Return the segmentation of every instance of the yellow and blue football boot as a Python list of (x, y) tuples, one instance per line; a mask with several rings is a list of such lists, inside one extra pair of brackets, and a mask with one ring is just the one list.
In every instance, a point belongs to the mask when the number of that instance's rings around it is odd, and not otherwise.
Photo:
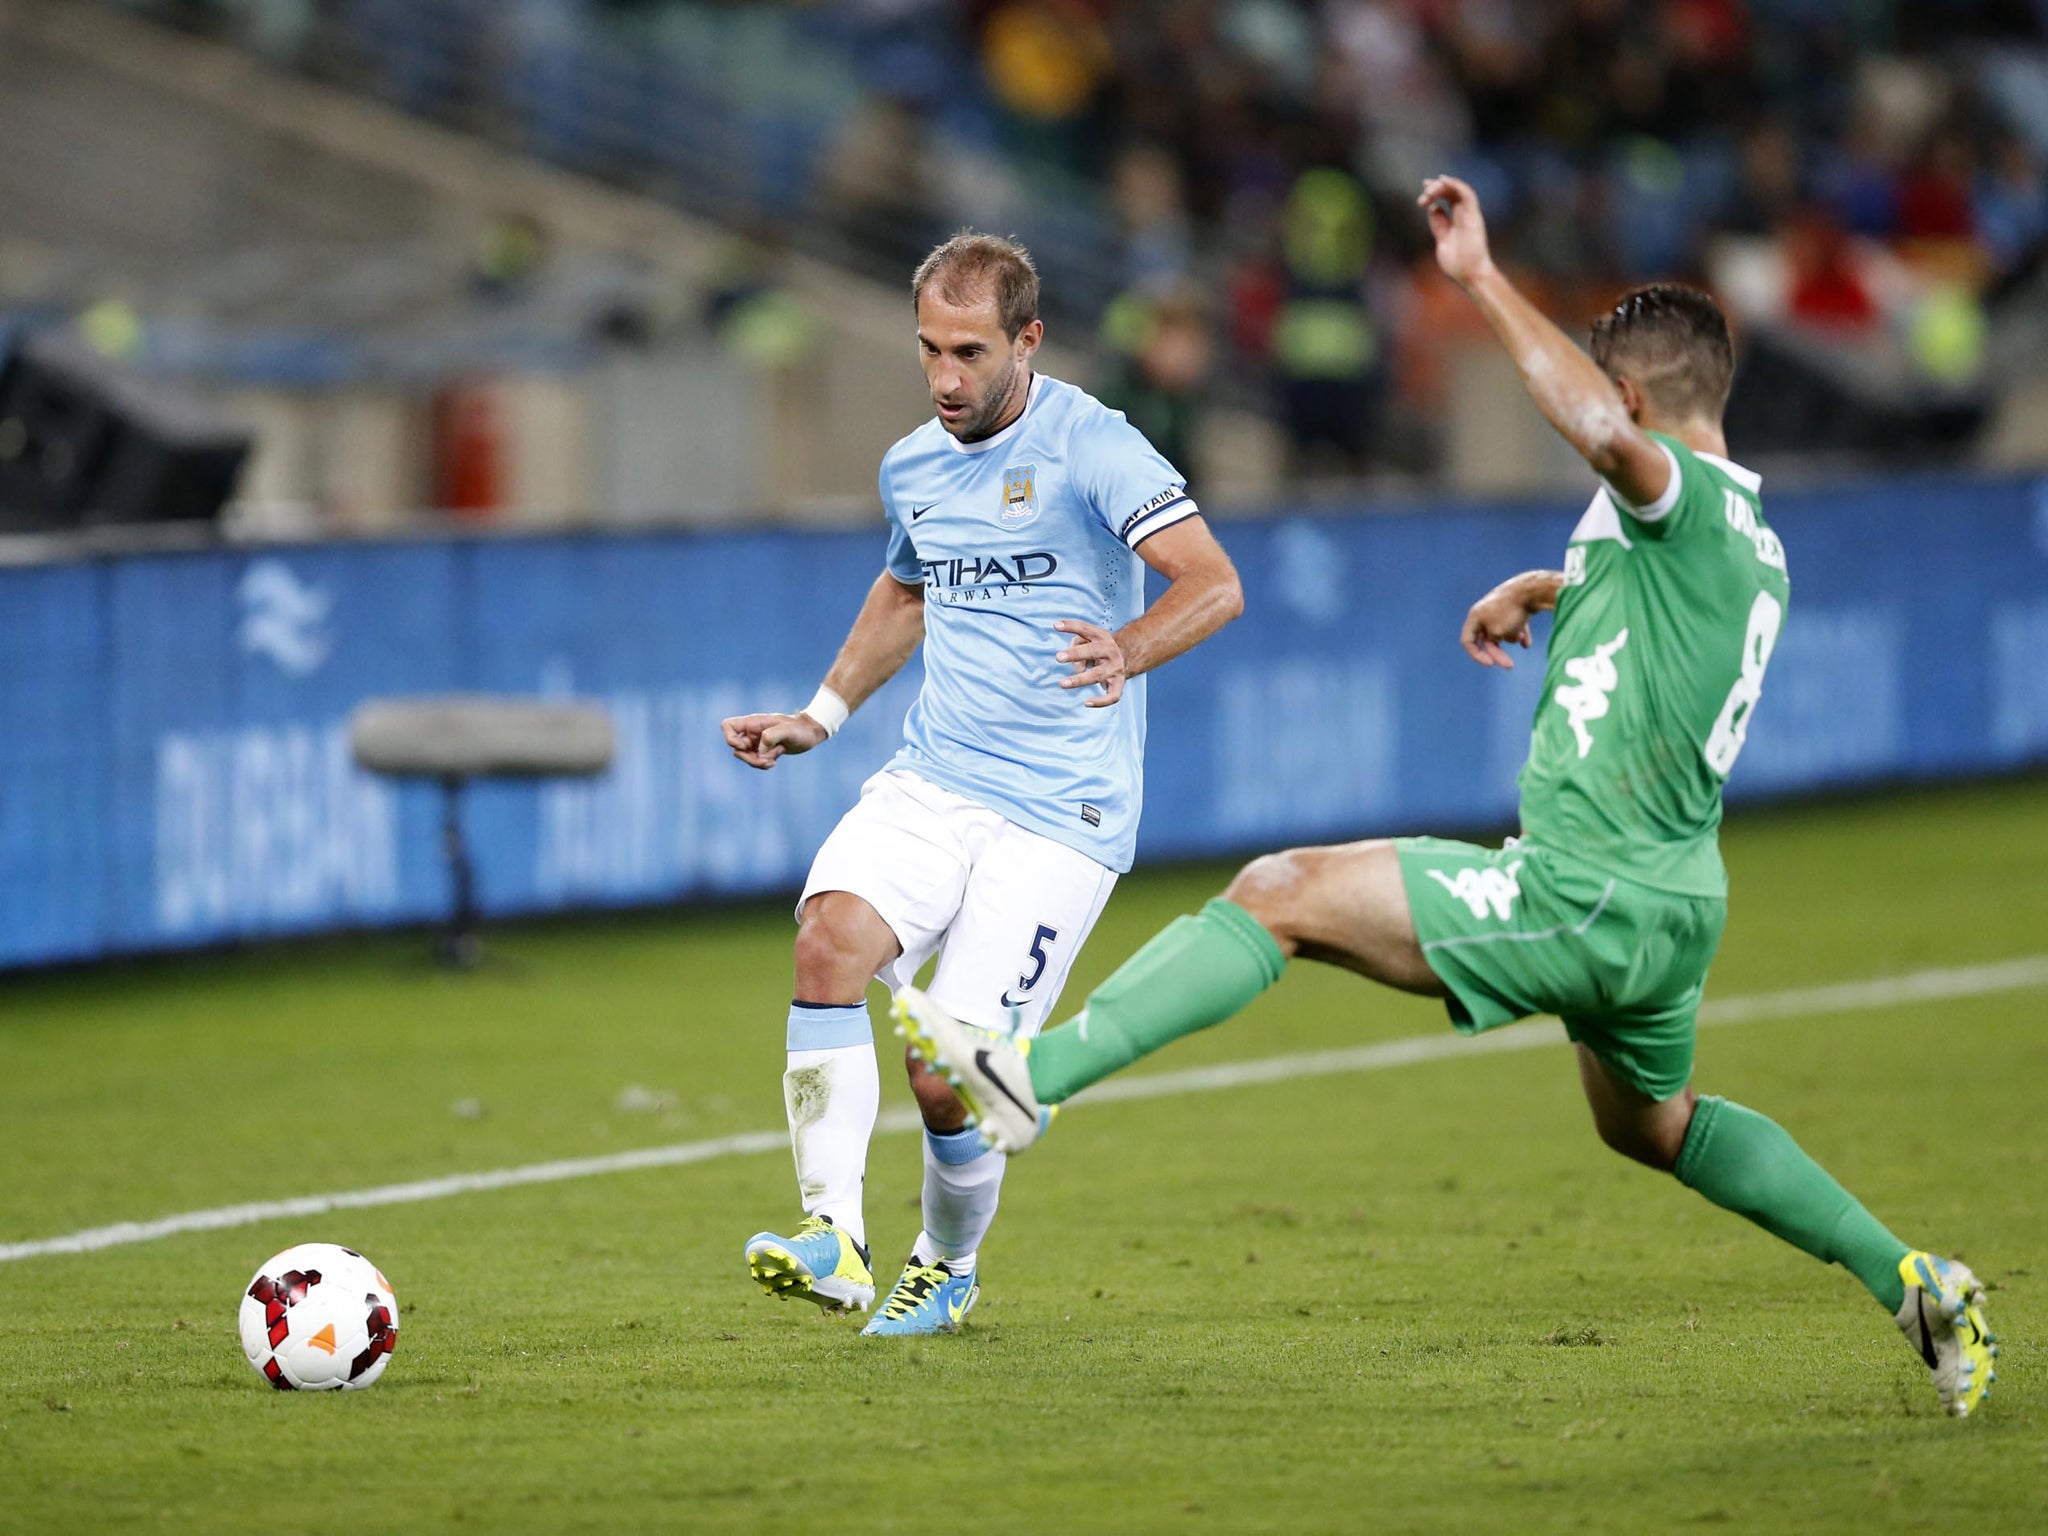
[(873, 1319), (861, 1330), (864, 1336), (927, 1335), (956, 1332), (978, 1298), (979, 1290), (974, 1270), (956, 1275), (941, 1261), (921, 1264), (913, 1254), (898, 1282)]
[(1966, 1418), (1984, 1401), (1997, 1377), (1993, 1363), (1999, 1353), (1995, 1337), (1989, 1330), (1983, 1307), (1985, 1290), (1971, 1270), (1960, 1262), (1916, 1250), (1900, 1261), (1900, 1272), (1907, 1291), (1895, 1321), (1931, 1371), (1941, 1402), (1950, 1415)]
[(809, 1216), (790, 1238), (763, 1231), (749, 1240), (744, 1250), (752, 1277), (771, 1297), (811, 1301), (829, 1314), (865, 1311), (874, 1303), (875, 1287), (868, 1251), (824, 1216)]
[(916, 986), (906, 986), (895, 993), (892, 1008), (896, 1033), (908, 1042), (912, 1051), (944, 1076), (969, 1111), (970, 1122), (991, 1148), (1012, 1156), (1029, 1148), (1049, 1125), (1058, 1106), (1041, 1106), (1035, 1097), (1026, 1060), (1032, 1041), (1012, 1031), (993, 1030), (956, 1020)]

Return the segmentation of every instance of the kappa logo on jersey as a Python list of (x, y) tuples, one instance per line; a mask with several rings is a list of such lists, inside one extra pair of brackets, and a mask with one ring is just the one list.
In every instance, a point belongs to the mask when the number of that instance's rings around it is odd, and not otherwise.
[(1524, 861), (1517, 859), (1502, 867), (1461, 867), (1454, 879), (1439, 870), (1431, 869), (1425, 872), (1441, 884), (1453, 898), (1466, 904), (1476, 919), (1485, 919), (1489, 914), (1503, 921), (1511, 917), (1513, 904), (1520, 896), (1518, 874)]
[(1056, 556), (1046, 551), (943, 558), (921, 561), (926, 585), (938, 600), (954, 602), (988, 600), (1011, 589), (1028, 589), (1032, 583), (1046, 580), (1059, 568)]
[(1590, 752), (1594, 743), (1588, 725), (1609, 713), (1611, 695), (1620, 680), (1614, 657), (1625, 647), (1629, 632), (1625, 627), (1611, 640), (1597, 647), (1591, 655), (1566, 661), (1564, 671), (1575, 681), (1555, 689), (1552, 699), (1567, 711), (1568, 720), (1576, 738), (1579, 758), (1584, 759)]
[(1025, 465), (1011, 468), (1005, 471), (999, 520), (1006, 527), (1021, 527), (1036, 519), (1040, 510), (1035, 491), (1036, 465)]

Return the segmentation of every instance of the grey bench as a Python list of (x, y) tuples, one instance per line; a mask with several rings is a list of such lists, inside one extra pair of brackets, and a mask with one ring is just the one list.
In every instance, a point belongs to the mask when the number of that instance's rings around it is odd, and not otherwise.
[(353, 759), (362, 769), (388, 777), (436, 780), (442, 786), (442, 844), (450, 875), (451, 907), (434, 950), (443, 963), (467, 969), (479, 959), (473, 864), (462, 827), (462, 790), (474, 778), (530, 780), (594, 776), (609, 769), (615, 741), (608, 711), (595, 704), (488, 695), (448, 695), (368, 700), (349, 719)]

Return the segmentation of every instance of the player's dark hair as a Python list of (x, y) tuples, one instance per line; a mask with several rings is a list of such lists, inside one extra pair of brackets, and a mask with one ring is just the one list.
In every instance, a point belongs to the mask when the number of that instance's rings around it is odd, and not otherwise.
[(928, 285), (936, 283), (938, 296), (954, 305), (972, 304), (993, 288), (1001, 324), (1007, 336), (1014, 339), (1025, 325), (1038, 318), (1039, 280), (1035, 264), (1027, 249), (1016, 241), (965, 229), (935, 248), (916, 269), (911, 287), (914, 308)]
[(1660, 413), (1676, 421), (1697, 418), (1719, 421), (1733, 381), (1734, 351), (1725, 317), (1712, 296), (1688, 285), (1664, 282), (1639, 287), (1625, 294), (1610, 313), (1595, 321), (1591, 329), (1591, 357), (1611, 377), (1628, 376)]

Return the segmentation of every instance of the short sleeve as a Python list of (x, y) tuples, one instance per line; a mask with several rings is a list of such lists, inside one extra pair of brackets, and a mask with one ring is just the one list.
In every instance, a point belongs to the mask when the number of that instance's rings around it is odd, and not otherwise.
[(1642, 507), (1633, 506), (1611, 483), (1607, 488), (1609, 497), (1627, 518), (1637, 534), (1654, 539), (1665, 537), (1680, 520), (1690, 481), (1698, 481), (1703, 473), (1688, 451), (1680, 454), (1663, 435), (1652, 433), (1650, 438), (1664, 455), (1672, 471), (1664, 491), (1654, 502)]
[(1121, 413), (1104, 410), (1099, 419), (1077, 427), (1069, 452), (1076, 485), (1095, 514), (1109, 531), (1133, 549), (1153, 534), (1197, 514), (1199, 509), (1187, 492), (1185, 479)]
[(905, 524), (898, 511), (891, 491), (889, 461), (885, 455), (878, 477), (878, 491), (888, 525), (888, 537), (885, 562), (887, 570), (894, 579), (907, 586), (921, 586), (923, 582), (923, 567)]

